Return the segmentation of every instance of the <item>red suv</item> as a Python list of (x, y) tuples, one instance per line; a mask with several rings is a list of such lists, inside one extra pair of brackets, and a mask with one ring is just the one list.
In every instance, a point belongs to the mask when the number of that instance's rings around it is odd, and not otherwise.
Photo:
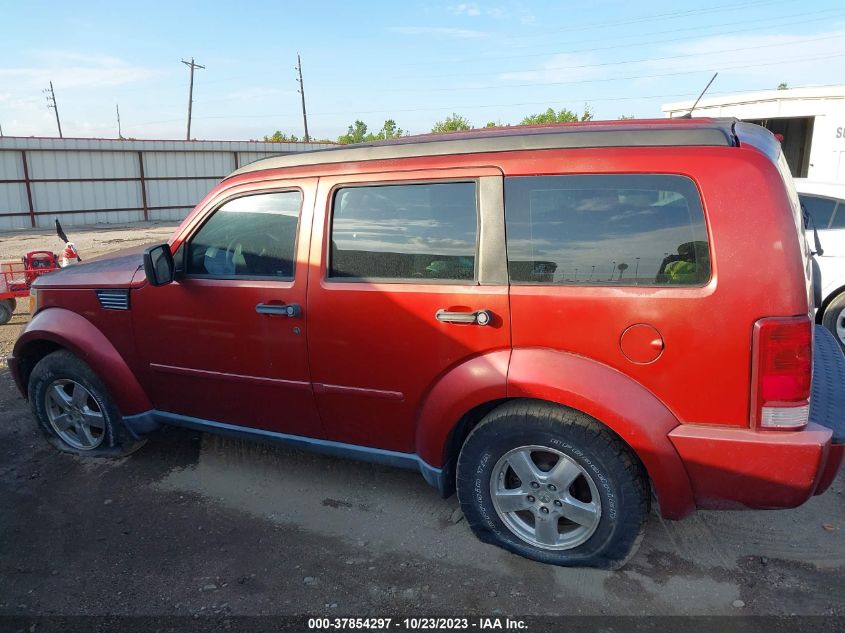
[(165, 244), (93, 260), (40, 278), (33, 288), (33, 316), (8, 362), (45, 435), (61, 450), (107, 457), (135, 450), (160, 423), (253, 438), (418, 470), (444, 496), (456, 491), (469, 524), (482, 540), (551, 564), (620, 567), (633, 552), (653, 500), (664, 518), (680, 519), (697, 508), (794, 508), (829, 487), (843, 458), (845, 359), (829, 332), (812, 324), (812, 263), (796, 195), (777, 140), (763, 128), (730, 120), (689, 119), (510, 128), (421, 137), (265, 159), (241, 168), (217, 186)]

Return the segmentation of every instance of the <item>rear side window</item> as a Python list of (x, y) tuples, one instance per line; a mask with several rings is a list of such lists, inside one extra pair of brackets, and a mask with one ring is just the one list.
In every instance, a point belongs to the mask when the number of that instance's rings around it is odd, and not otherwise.
[(360, 280), (385, 279), (403, 281), (439, 280), (444, 281), (472, 281), (475, 277), (478, 224), (475, 182), (450, 182), (445, 183), (369, 186), (341, 188), (334, 194), (329, 263), (329, 277)]
[(799, 194), (799, 198), (801, 203), (813, 219), (814, 224), (817, 229), (827, 229), (836, 207), (836, 200), (812, 195)]
[(505, 195), (508, 262), (511, 283), (645, 286), (662, 285), (703, 285), (710, 279), (710, 259), (708, 239), (699, 193), (693, 182), (686, 177), (671, 175), (572, 175), (505, 178)]
[(237, 198), (221, 205), (189, 242), (187, 269), (187, 274), (217, 277), (270, 277), (290, 280), (294, 275), (295, 250), (298, 222), (302, 198), (299, 190), (253, 195)]

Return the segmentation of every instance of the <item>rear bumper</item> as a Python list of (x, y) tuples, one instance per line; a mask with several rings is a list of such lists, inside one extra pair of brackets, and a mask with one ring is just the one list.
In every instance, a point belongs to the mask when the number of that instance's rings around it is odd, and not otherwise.
[(713, 509), (762, 508), (786, 508), (799, 506), (813, 495), (823, 493), (833, 482), (845, 456), (845, 357), (832, 335), (821, 326), (816, 326), (814, 341), (813, 382), (809, 425), (801, 431), (788, 432), (696, 425), (680, 425), (668, 435), (687, 469), (697, 507)]
[[(669, 437), (682, 459), (690, 479), (696, 504), (699, 508), (716, 509), (764, 508), (786, 508), (795, 507), (805, 502), (821, 484), (829, 464), (832, 469), (836, 459), (831, 460), (831, 429), (811, 422), (804, 430), (795, 432), (764, 431), (708, 426), (682, 425), (670, 432)], [(835, 470), (828, 476), (831, 481), (835, 475)]]

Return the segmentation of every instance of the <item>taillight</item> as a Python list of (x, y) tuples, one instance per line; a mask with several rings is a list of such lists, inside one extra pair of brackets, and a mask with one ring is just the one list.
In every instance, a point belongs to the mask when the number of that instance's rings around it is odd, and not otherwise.
[(809, 317), (790, 317), (786, 318), (766, 318), (755, 322), (753, 338), (752, 395), (752, 426), (773, 429), (794, 429), (806, 426), (808, 419), (812, 372), (812, 323)]

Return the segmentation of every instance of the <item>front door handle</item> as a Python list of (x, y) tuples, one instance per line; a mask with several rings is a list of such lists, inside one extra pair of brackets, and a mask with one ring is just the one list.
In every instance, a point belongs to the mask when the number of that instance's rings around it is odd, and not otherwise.
[(268, 304), (260, 303), (256, 305), (255, 309), (257, 313), (262, 314), (284, 316), (291, 318), (297, 317), (301, 315), (301, 308), (299, 304)]
[(438, 321), (446, 323), (451, 323), (472, 324), (482, 326), (488, 326), (492, 320), (492, 313), (488, 310), (484, 309), (473, 312), (461, 312), (449, 311), (441, 309), (436, 312), (435, 317)]

